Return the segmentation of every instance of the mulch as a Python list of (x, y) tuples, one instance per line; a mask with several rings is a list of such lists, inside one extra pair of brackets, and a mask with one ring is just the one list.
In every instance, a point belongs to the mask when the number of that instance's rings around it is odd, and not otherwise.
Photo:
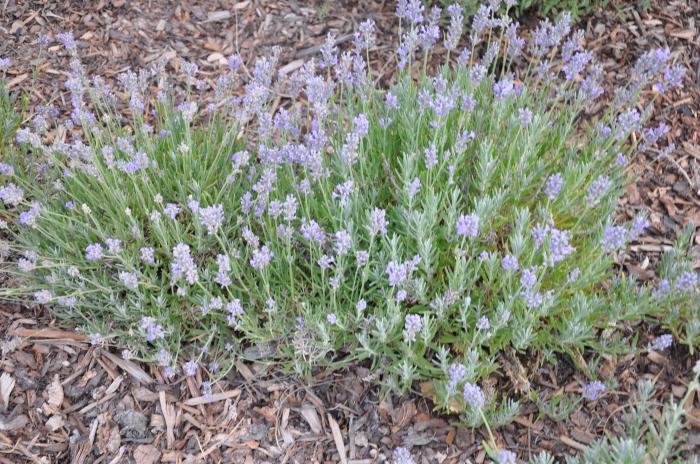
[[(364, 365), (339, 372), (318, 372), (309, 385), (269, 365), (244, 362), (214, 386), (212, 397), (202, 397), (200, 377), (167, 384), (152, 367), (123, 360), (114, 349), (90, 346), (81, 334), (54, 329), (51, 315), (42, 308), (0, 306), (1, 359), (0, 396), (0, 464), (20, 462), (137, 463), (173, 462), (292, 463), (387, 463), (395, 446), (410, 446), (418, 463), (485, 463), (484, 431), (461, 428), (456, 417), (437, 414), (419, 388), (401, 398), (381, 396), (375, 379)], [(164, 0), (59, 1), (0, 0), (0, 57), (10, 56), (14, 63), (8, 78), (12, 90), (28, 96), (27, 117), (39, 105), (68, 106), (62, 87), (69, 61), (57, 45), (38, 55), (36, 44), (37, 35), (73, 30), (88, 72), (113, 81), (120, 72), (149, 66), (162, 56), (176, 69), (182, 60), (196, 61), (204, 77), (213, 81), (225, 66), (225, 57), (238, 50), (247, 63), (281, 45), (280, 63), (288, 73), (317, 52), (328, 31), (347, 43), (358, 23), (371, 16), (381, 29), (376, 57), (384, 64), (382, 79), (390, 81), (393, 71), (390, 58), (396, 33), (392, 1), (226, 1), (168, 2)], [(630, 186), (620, 208), (621, 220), (641, 210), (649, 210), (652, 226), (621, 261), (626, 270), (644, 281), (655, 281), (654, 263), (690, 219), (700, 225), (700, 5), (696, 0), (655, 0), (647, 12), (635, 3), (620, 2), (581, 21), (589, 46), (597, 51), (607, 73), (608, 97), (640, 53), (652, 47), (669, 46), (675, 60), (689, 69), (684, 88), (661, 95), (644, 94), (642, 104), (656, 97), (654, 122), (665, 121), (671, 129), (664, 142), (678, 147), (668, 158), (656, 152), (639, 155), (630, 166), (638, 180)], [(496, 431), (497, 441), (524, 459), (545, 449), (562, 458), (609, 433), (620, 432), (618, 419), (630, 409), (638, 383), (644, 379), (655, 381), (656, 417), (669, 397), (682, 398), (695, 358), (677, 346), (668, 352), (605, 357), (598, 373), (619, 385), (599, 401), (579, 405), (569, 414), (540, 410), (535, 402), (525, 401), (517, 421)], [(543, 400), (578, 396), (583, 379), (564, 356), (554, 365), (521, 358), (527, 379)], [(695, 396), (687, 405), (687, 455), (700, 453), (700, 402)], [(512, 396), (515, 381), (507, 375), (494, 379), (493, 390)], [(659, 329), (653, 323), (627, 328), (640, 336), (640, 347)], [(696, 268), (700, 267), (700, 235), (696, 234), (692, 251)], [(525, 18), (526, 29), (535, 21)]]

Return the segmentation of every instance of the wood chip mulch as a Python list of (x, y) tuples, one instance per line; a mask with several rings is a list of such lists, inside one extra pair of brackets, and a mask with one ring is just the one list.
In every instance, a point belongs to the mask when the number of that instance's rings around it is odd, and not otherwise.
[[(310, 387), (262, 363), (242, 363), (215, 387), (211, 397), (201, 397), (201, 378), (167, 384), (152, 368), (127, 361), (107, 347), (91, 347), (80, 334), (53, 329), (51, 315), (38, 308), (4, 306), (0, 308), (0, 371), (0, 463), (157, 463), (324, 463), (365, 464), (387, 462), (396, 446), (410, 447), (418, 463), (460, 464), (485, 462), (484, 431), (459, 428), (456, 418), (435, 414), (429, 401), (414, 392), (401, 398), (382, 398), (369, 371), (361, 366), (337, 373), (318, 373)], [(10, 56), (14, 63), (8, 78), (11, 88), (28, 96), (28, 114), (41, 103), (67, 107), (62, 87), (69, 60), (57, 46), (37, 55), (37, 36), (73, 30), (88, 71), (113, 80), (125, 69), (146, 67), (164, 55), (175, 69), (182, 60), (197, 61), (202, 75), (213, 80), (225, 66), (225, 57), (238, 50), (246, 62), (278, 45), (284, 47), (280, 62), (288, 73), (317, 52), (328, 31), (347, 42), (359, 22), (372, 16), (382, 32), (376, 56), (387, 57), (381, 78), (389, 80), (393, 70), (389, 57), (396, 32), (392, 1), (224, 1), (170, 2), (163, 0), (38, 1), (0, 0), (0, 57)], [(658, 158), (658, 152), (640, 156), (632, 165), (638, 181), (629, 188), (620, 210), (622, 219), (648, 208), (653, 225), (624, 259), (625, 268), (643, 280), (655, 280), (654, 262), (690, 219), (700, 225), (700, 6), (695, 0), (655, 0), (647, 12), (633, 2), (621, 2), (581, 21), (589, 45), (601, 55), (611, 86), (621, 81), (636, 58), (649, 47), (669, 46), (675, 60), (689, 68), (684, 89), (657, 96), (654, 118), (672, 127), (665, 141), (678, 147), (668, 158)], [(618, 429), (617, 420), (628, 410), (638, 383), (644, 379), (654, 380), (659, 403), (683, 397), (694, 360), (683, 348), (672, 348), (669, 352), (607, 357), (598, 370), (603, 378), (614, 379), (618, 387), (594, 403), (584, 403), (567, 415), (540, 411), (535, 403), (525, 402), (517, 421), (496, 431), (498, 444), (516, 451), (523, 460), (545, 449), (561, 457), (579, 452), (586, 445)], [(544, 399), (579, 394), (582, 378), (564, 357), (557, 365), (526, 363), (527, 380)], [(687, 455), (700, 453), (700, 403), (695, 396), (687, 405)], [(493, 386), (504, 395), (512, 394), (515, 379), (505, 376)], [(642, 347), (657, 326), (635, 326)], [(700, 267), (700, 237), (696, 233), (693, 250), (696, 267)]]

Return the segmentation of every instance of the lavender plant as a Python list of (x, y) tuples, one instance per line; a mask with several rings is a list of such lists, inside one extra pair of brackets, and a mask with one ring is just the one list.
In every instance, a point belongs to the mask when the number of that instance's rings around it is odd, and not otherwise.
[(698, 298), (698, 273), (692, 269), (692, 261), (689, 257), (689, 250), (695, 230), (695, 226), (691, 221), (685, 229), (683, 234), (678, 237), (672, 249), (663, 255), (658, 267), (658, 271), (661, 278), (653, 293), (655, 299), (670, 308), (663, 320), (663, 325), (671, 330), (670, 334), (665, 334), (655, 340), (650, 348), (660, 351), (668, 347), (673, 343), (674, 339), (688, 346), (691, 354), (700, 341), (700, 304)]
[[(48, 107), (16, 133), (15, 164), (2, 163), (0, 199), (14, 237), (16, 287), (2, 290), (2, 297), (51, 306), (63, 324), (81, 327), (95, 343), (121, 346), (124, 356), (158, 364), (165, 378), (197, 375), (214, 380), (241, 358), (279, 362), (305, 376), (315, 366), (338, 368), (353, 362), (368, 362), (388, 387), (404, 391), (420, 378), (434, 382), (437, 406), (462, 412), (468, 425), (505, 423), (517, 413), (517, 402), (500, 399), (481, 382), (498, 371), (503, 351), (569, 355), (577, 362), (586, 350), (601, 352), (617, 349), (626, 341), (616, 328), (621, 321), (666, 314), (667, 305), (652, 298), (651, 291), (613, 273), (614, 256), (641, 233), (647, 223), (642, 214), (629, 225), (615, 225), (612, 212), (628, 178), (624, 163), (635, 152), (628, 135), (641, 131), (646, 115), (635, 110), (635, 95), (650, 85), (669, 87), (678, 83), (668, 75), (670, 55), (663, 49), (642, 57), (629, 83), (601, 116), (581, 129), (583, 108), (601, 95), (601, 70), (565, 15), (557, 23), (543, 22), (528, 46), (509, 19), (487, 5), (475, 16), (465, 48), (460, 7), (448, 8), (449, 30), (442, 36), (439, 7), (426, 11), (418, 0), (398, 3), (402, 39), (397, 50), (398, 76), (390, 89), (377, 88), (373, 69), (374, 23), (363, 23), (350, 50), (339, 52), (331, 35), (318, 57), (287, 78), (275, 74), (277, 54), (245, 67), (238, 55), (229, 58), (229, 72), (216, 80), (215, 102), (199, 109), (199, 92), (208, 86), (193, 63), (183, 63), (174, 81), (161, 64), (148, 71), (123, 73), (116, 92), (100, 76), (88, 77), (81, 65), (72, 34), (58, 36), (72, 58), (70, 118), (62, 120)], [(428, 74), (428, 58), (443, 38), (445, 64)], [(687, 292), (672, 303), (687, 306), (697, 294), (697, 283), (686, 277)], [(292, 99), (280, 107), (274, 104), (280, 94)], [(516, 77), (514, 63), (530, 70)], [(654, 132), (643, 139), (651, 147)]]
[[(684, 420), (685, 410), (683, 405), (690, 401), (700, 385), (700, 362), (694, 367), (694, 377), (690, 383), (683, 398), (677, 403), (671, 397), (662, 414), (655, 416), (652, 412), (656, 403), (652, 400), (654, 389), (653, 384), (648, 380), (640, 383), (636, 397), (629, 410), (624, 413), (622, 420), (616, 422), (615, 434), (600, 440), (587, 447), (579, 457), (569, 458), (566, 462), (570, 464), (606, 464), (651, 462), (660, 463), (697, 464), (698, 456), (683, 456), (683, 447), (689, 435), (683, 432), (685, 425)], [(555, 462), (552, 456), (544, 451), (529, 461), (532, 464), (551, 464)]]

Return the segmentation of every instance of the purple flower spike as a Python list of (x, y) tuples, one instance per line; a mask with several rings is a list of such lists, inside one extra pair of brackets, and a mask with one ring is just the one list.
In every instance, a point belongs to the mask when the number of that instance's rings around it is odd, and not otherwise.
[(467, 382), (464, 386), (463, 392), (464, 400), (467, 404), (473, 408), (477, 409), (481, 408), (484, 404), (485, 399), (484, 394), (482, 390), (479, 386)]
[(589, 401), (595, 401), (601, 397), (605, 392), (606, 388), (604, 384), (597, 380), (583, 385), (582, 390), (582, 394), (583, 398)]

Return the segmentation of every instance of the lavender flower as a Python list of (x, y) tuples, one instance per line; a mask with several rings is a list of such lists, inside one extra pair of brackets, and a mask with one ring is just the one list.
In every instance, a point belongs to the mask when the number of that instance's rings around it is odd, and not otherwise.
[(573, 283), (577, 280), (580, 275), (580, 269), (577, 267), (571, 271), (567, 277), (567, 282), (569, 283)]
[(217, 273), (214, 279), (215, 282), (222, 287), (228, 287), (232, 282), (229, 274), (231, 271), (231, 267), (229, 258), (227, 255), (219, 254), (216, 258), (218, 269)]
[(670, 59), (671, 53), (669, 48), (657, 48), (659, 49), (650, 50), (644, 53), (637, 61), (633, 67), (631, 73), (633, 77), (642, 80), (652, 78), (660, 73), (665, 68), (668, 61)]
[(209, 235), (213, 235), (219, 227), (220, 228), (224, 220), (224, 212), (222, 204), (218, 204), (199, 209), (199, 216), (201, 224), (205, 226)]
[(76, 47), (76, 43), (72, 32), (66, 32), (57, 34), (56, 38), (64, 45), (65, 49), (71, 51), (75, 51)]
[(666, 297), (672, 290), (671, 284), (668, 279), (661, 279), (658, 284), (657, 288), (653, 290), (653, 295), (655, 299), (660, 300)]
[(173, 359), (171, 353), (164, 349), (162, 349), (156, 354), (155, 358), (157, 362), (161, 367), (165, 367), (170, 365), (172, 363)]
[(253, 255), (250, 261), (250, 265), (257, 270), (262, 271), (271, 261), (274, 256), (274, 253), (270, 251), (266, 244), (259, 249), (253, 251)]
[(463, 391), (463, 395), (465, 403), (475, 409), (480, 409), (484, 405), (485, 397), (482, 389), (478, 386), (468, 382), (464, 386)]
[(155, 251), (154, 248), (148, 247), (141, 247), (140, 250), (140, 254), (141, 260), (148, 264), (154, 264), (155, 260), (154, 255)]
[(503, 100), (507, 98), (514, 90), (514, 86), (512, 80), (506, 77), (493, 84), (493, 88), (494, 98), (497, 100)]
[(240, 318), (243, 316), (244, 312), (242, 305), (239, 299), (234, 299), (228, 303), (227, 303), (225, 308), (227, 313), (227, 323), (233, 327), (238, 328), (240, 324)]
[(336, 325), (338, 321), (338, 319), (335, 313), (329, 313), (327, 316), (327, 322), (332, 325)]
[(355, 33), (355, 47), (356, 51), (360, 52), (364, 50), (368, 50), (376, 45), (376, 41), (375, 24), (373, 20), (367, 19), (359, 25), (359, 31)]
[(447, 10), (450, 17), (450, 23), (445, 38), (445, 47), (447, 50), (454, 51), (457, 47), (462, 33), (464, 16), (463, 17), (462, 7), (457, 4), (453, 4), (448, 6)]
[(440, 30), (439, 23), (441, 12), (441, 8), (437, 7), (433, 7), (429, 12), (427, 24), (419, 26), (419, 38), (421, 46), (426, 53), (431, 49), (440, 38)]
[(405, 318), (405, 322), (403, 334), (404, 334), (404, 340), (408, 343), (415, 342), (416, 334), (422, 329), (423, 325), (423, 321), (420, 315), (414, 314), (408, 314)]
[(473, 46), (476, 46), (482, 39), (483, 33), (487, 28), (491, 27), (492, 23), (490, 18), (491, 14), (491, 9), (489, 5), (481, 4), (473, 18), (472, 23), (470, 38)]
[(399, 286), (406, 278), (406, 270), (404, 266), (394, 261), (390, 261), (387, 266), (385, 271), (388, 275), (389, 285), (393, 287)]
[(44, 289), (36, 292), (34, 294), (35, 301), (39, 304), (46, 304), (50, 303), (53, 297), (53, 294), (48, 290)]
[(31, 260), (24, 258), (20, 258), (17, 262), (18, 267), (21, 272), (26, 273), (31, 273), (36, 267), (36, 263)]
[(583, 385), (582, 390), (582, 394), (583, 398), (589, 401), (595, 401), (601, 397), (605, 393), (606, 389), (605, 384), (597, 380)]
[(456, 394), (456, 388), (459, 383), (463, 380), (466, 375), (466, 368), (463, 364), (453, 363), (448, 368), (449, 381), (446, 386), (447, 393), (451, 396)]
[(89, 343), (94, 346), (100, 346), (100, 347), (104, 345), (106, 341), (103, 335), (99, 333), (93, 333), (89, 334)]
[(368, 251), (364, 250), (359, 250), (355, 253), (355, 257), (357, 264), (357, 266), (360, 267), (364, 266), (368, 261), (369, 259), (369, 255)]
[(677, 65), (672, 67), (667, 68), (664, 72), (664, 83), (659, 85), (663, 91), (669, 88), (682, 87), (684, 78), (686, 73), (686, 68), (681, 65)]
[(127, 272), (123, 271), (118, 273), (119, 279), (125, 287), (132, 290), (137, 288), (139, 283), (138, 280), (138, 274), (131, 272)]
[(695, 272), (691, 271), (687, 271), (682, 274), (676, 281), (675, 288), (682, 292), (689, 292), (693, 290), (698, 284), (698, 276)]
[(368, 228), (370, 235), (374, 237), (378, 235), (385, 236), (387, 233), (387, 228), (388, 222), (386, 219), (386, 212), (384, 209), (374, 208), (370, 214), (370, 222)]
[(535, 286), (537, 282), (537, 267), (524, 268), (520, 280), (522, 287), (526, 290), (532, 290)]
[(531, 309), (537, 308), (541, 306), (544, 301), (544, 297), (541, 292), (536, 292), (531, 289), (527, 289), (520, 293), (523, 298), (527, 307)]
[(564, 72), (566, 80), (570, 81), (574, 80), (577, 76), (581, 74), (593, 57), (593, 53), (589, 51), (580, 52), (573, 55), (569, 61), (562, 67), (562, 71)]
[(185, 375), (189, 377), (194, 377), (196, 374), (198, 365), (196, 361), (194, 360), (190, 360), (182, 365), (182, 368)]
[(561, 173), (552, 174), (548, 179), (544, 190), (545, 194), (550, 200), (554, 200), (558, 195), (563, 185), (563, 179)]
[(647, 349), (655, 351), (663, 351), (667, 349), (672, 346), (673, 342), (673, 334), (664, 334), (657, 337), (653, 342), (649, 343)]
[(569, 243), (569, 239), (568, 232), (559, 230), (555, 228), (550, 228), (550, 249), (551, 255), (548, 261), (550, 266), (552, 266), (566, 258), (565, 257), (574, 252), (574, 248)]
[(657, 145), (659, 139), (668, 133), (669, 129), (667, 125), (662, 122), (655, 128), (649, 128), (644, 130), (642, 134), (644, 139), (644, 143), (639, 146), (639, 151), (647, 151), (648, 147)]
[(626, 157), (621, 151), (616, 154), (615, 165), (620, 168), (623, 168), (628, 165), (628, 161)]
[(459, 68), (462, 69), (466, 68), (469, 64), (469, 60), (471, 56), (471, 50), (469, 50), (466, 46), (460, 53), (457, 59), (457, 63)]
[(630, 133), (638, 129), (640, 124), (641, 118), (639, 111), (635, 108), (630, 108), (618, 115), (617, 120), (617, 129), (616, 136), (618, 140), (620, 140)]
[(611, 253), (623, 247), (627, 240), (628, 234), (626, 229), (621, 226), (607, 226), (604, 230), (604, 236), (601, 243), (602, 247), (607, 253)]
[(479, 217), (474, 214), (470, 214), (468, 215), (461, 215), (458, 219), (456, 225), (456, 231), (459, 236), (464, 236), (473, 238), (478, 235)]
[(191, 286), (198, 280), (198, 272), (195, 263), (191, 256), (189, 246), (182, 243), (180, 243), (173, 248), (173, 256), (174, 260), (171, 264), (171, 278), (174, 283), (181, 279), (185, 279)]
[(517, 29), (520, 23), (516, 22), (507, 26), (505, 34), (508, 44), (506, 52), (511, 59), (517, 58), (521, 55), (523, 47), (525, 46), (525, 40), (517, 35)]
[(428, 170), (432, 168), (438, 164), (437, 149), (434, 144), (432, 146), (424, 150), (425, 156), (425, 166)]
[[(152, 342), (158, 339), (163, 339), (165, 335), (164, 331), (161, 325), (157, 323), (153, 317), (142, 317), (141, 324), (141, 330), (146, 336), (147, 341)], [(170, 357), (167, 362), (160, 365), (166, 365), (170, 363), (172, 357)]]
[(327, 68), (331, 68), (335, 67), (338, 63), (338, 59), (337, 54), (338, 49), (335, 45), (336, 39), (334, 35), (329, 32), (323, 45), (321, 46), (320, 50), (322, 57), (320, 65), (321, 69)]
[(664, 334), (657, 337), (653, 342), (649, 343), (647, 349), (657, 351), (663, 351), (671, 347), (673, 343), (673, 334)]
[(41, 210), (41, 206), (37, 201), (32, 201), (30, 209), (24, 212), (20, 213), (19, 220), (20, 224), (27, 226), (33, 226), (38, 218)]
[(517, 457), (515, 453), (507, 450), (499, 450), (497, 454), (497, 464), (517, 464)]
[(634, 219), (630, 227), (628, 234), (628, 239), (632, 241), (637, 240), (650, 225), (649, 220), (643, 214), (638, 214)]
[(300, 230), (302, 237), (309, 241), (315, 242), (319, 245), (323, 245), (326, 241), (326, 237), (325, 233), (319, 224), (315, 220), (311, 220), (303, 218), (301, 223)]
[[(403, 447), (397, 447), (392, 454), (393, 464), (416, 464), (416, 462), (407, 448)], [(415, 0), (419, 3), (420, 3), (420, 0)], [(407, 0), (412, 1), (414, 0)]]
[(395, 95), (388, 91), (386, 94), (385, 98), (386, 100), (386, 104), (389, 109), (396, 109), (399, 107), (399, 103), (398, 99)]
[(107, 238), (105, 241), (106, 246), (107, 244), (108, 253), (112, 255), (118, 255), (121, 251), (121, 240), (113, 238)]
[(488, 330), (491, 326), (487, 316), (483, 316), (477, 321), (476, 328), (479, 330)]
[(334, 257), (326, 255), (322, 255), (318, 260), (317, 263), (322, 270), (326, 270), (330, 268), (334, 261)]
[(332, 199), (338, 199), (341, 206), (345, 206), (351, 194), (355, 191), (353, 180), (349, 180), (341, 184), (337, 184), (332, 194)]
[(521, 125), (521, 126), (526, 127), (530, 125), (532, 121), (533, 117), (533, 113), (527, 108), (520, 108), (518, 109), (519, 117), (519, 121)]
[(9, 177), (14, 175), (14, 167), (11, 165), (7, 163), (0, 162), (0, 175), (8, 176)]
[(87, 245), (86, 250), (86, 259), (89, 261), (96, 261), (102, 258), (103, 249), (102, 245), (98, 243)]
[(17, 206), (23, 200), (24, 196), (24, 190), (12, 183), (8, 183), (8, 184), (0, 188), (0, 197), (5, 205), (12, 206)]
[(0, 72), (4, 73), (8, 71), (12, 64), (12, 60), (10, 58), (6, 57), (4, 58), (0, 58)]
[(407, 187), (407, 192), (408, 196), (411, 201), (420, 190), (421, 188), (421, 183), (420, 179), (416, 176)]
[(501, 264), (502, 268), (507, 271), (511, 271), (516, 272), (519, 268), (519, 266), (518, 261), (516, 257), (512, 255), (507, 255), (502, 259)]
[(339, 230), (341, 231), (336, 232), (335, 237), (336, 241), (335, 245), (336, 253), (341, 256), (347, 253), (352, 247), (352, 238), (348, 232), (344, 230)]
[(550, 230), (549, 226), (545, 224), (537, 223), (533, 228), (531, 232), (532, 239), (535, 241), (535, 245), (538, 249), (546, 240)]

